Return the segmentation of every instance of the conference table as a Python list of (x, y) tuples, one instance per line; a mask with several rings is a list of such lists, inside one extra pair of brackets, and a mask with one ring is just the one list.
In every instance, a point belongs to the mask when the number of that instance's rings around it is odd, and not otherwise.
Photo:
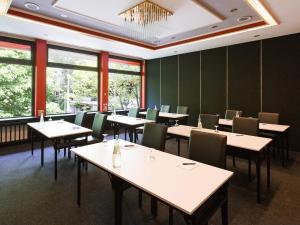
[[(177, 139), (178, 143), (178, 153), (180, 156), (180, 140), (181, 138), (189, 140), (190, 136), (191, 130), (197, 130), (201, 132), (215, 133), (227, 136), (227, 146), (232, 148), (227, 148), (227, 154), (245, 158), (250, 159), (248, 158), (255, 160), (256, 164), (257, 188), (257, 202), (260, 202), (261, 196), (260, 186), (261, 180), (261, 165), (262, 161), (266, 156), (267, 162), (267, 187), (270, 188), (270, 160), (269, 145), (272, 141), (272, 139), (268, 138), (246, 135), (241, 134), (222, 131), (217, 131), (209, 129), (203, 129), (205, 128), (200, 129), (196, 127), (181, 125), (168, 128), (168, 134)], [(249, 179), (251, 179), (250, 175), (251, 173), (251, 166), (249, 166)]]
[[(288, 125), (275, 124), (259, 123), (259, 130), (265, 132), (274, 134), (278, 136), (280, 141), (281, 147), (282, 162), (282, 166), (284, 166), (285, 165), (285, 161), (289, 159), (289, 146), (288, 133), (290, 126)], [(219, 125), (228, 127), (232, 127), (233, 121), (234, 120), (223, 119), (219, 119)], [(285, 148), (286, 150), (286, 155), (285, 157), (284, 150)]]
[(120, 125), (127, 128), (129, 132), (129, 137), (131, 142), (135, 141), (136, 139), (134, 136), (135, 132), (135, 128), (142, 126), (147, 123), (153, 123), (156, 121), (139, 118), (132, 117), (121, 115), (110, 115), (107, 117), (107, 121), (111, 122), (113, 124), (114, 134), (118, 133), (118, 129)]
[[(150, 195), (151, 197), (151, 211), (154, 216), (157, 212), (157, 200), (158, 200), (179, 211), (183, 214), (185, 219), (192, 221), (192, 224), (196, 224), (195, 221), (200, 218), (203, 221), (208, 221), (209, 218), (220, 206), (222, 210), (222, 219), (224, 225), (228, 225), (228, 184), (233, 174), (232, 172), (204, 164), (174, 155), (122, 140), (119, 140), (121, 152), (122, 163), (120, 168), (113, 168), (112, 158), (114, 143), (114, 139), (104, 143), (99, 143), (71, 149), (78, 157), (77, 190), (77, 204), (80, 205), (81, 189), (81, 162), (86, 161), (107, 172), (110, 176), (112, 186), (114, 193), (115, 221), (115, 225), (122, 225), (122, 199), (123, 193), (127, 188), (134, 187)], [(184, 165), (190, 163), (194, 165)]]
[[(70, 146), (70, 143), (61, 142), (61, 139), (64, 138), (64, 140), (77, 137), (84, 136), (88, 136), (93, 130), (83, 127), (79, 126), (69, 122), (61, 120), (57, 120), (55, 121), (37, 122), (27, 123), (27, 125), (35, 131), (41, 138), (41, 166), (45, 165), (44, 164), (44, 144), (45, 140), (51, 140), (53, 144), (54, 150), (54, 177), (57, 181), (57, 153), (59, 149), (64, 148)], [(31, 137), (32, 143), (34, 138)], [(31, 135), (33, 135), (32, 133), (31, 131)]]
[[(170, 113), (163, 112), (159, 112), (159, 115), (158, 116), (162, 118), (169, 119), (179, 120), (182, 119), (186, 118), (190, 115), (186, 114)], [(144, 111), (139, 113), (140, 115), (144, 115), (144, 117), (147, 113), (148, 112)]]

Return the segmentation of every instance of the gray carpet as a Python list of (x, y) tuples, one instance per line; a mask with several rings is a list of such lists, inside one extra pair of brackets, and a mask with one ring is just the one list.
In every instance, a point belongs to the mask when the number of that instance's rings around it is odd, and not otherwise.
[[(7, 151), (15, 153), (0, 155), (0, 225), (75, 225), (79, 224), (86, 225), (108, 225), (113, 224), (113, 196), (109, 180), (106, 173), (90, 165), (87, 173), (83, 173), (82, 180), (82, 204), (80, 208), (76, 205), (76, 166), (73, 159), (69, 160), (63, 157), (63, 152), (59, 153), (58, 170), (58, 179), (56, 183), (53, 178), (54, 154), (51, 146), (45, 150), (45, 166), (40, 168), (40, 151), (36, 150), (31, 157), (29, 144), (0, 150), (2, 152)], [(264, 164), (262, 171), (262, 204), (256, 204), (256, 185), (255, 178), (250, 184), (247, 180), (247, 162), (237, 159), (236, 168), (232, 168), (231, 157), (227, 161), (228, 169), (233, 170), (235, 174), (230, 186), (229, 201), (229, 225), (300, 225), (300, 153), (292, 152), (291, 159), (286, 168), (281, 168), (279, 158), (272, 158), (271, 165), (271, 192), (267, 191), (266, 184), (266, 172)], [(145, 197), (143, 203), (143, 210), (138, 209), (137, 190), (132, 188), (125, 192), (123, 204), (123, 225), (130, 225), (168, 224), (168, 208), (159, 203), (158, 216), (155, 220), (149, 214), (149, 198)], [(167, 140), (166, 151), (175, 154), (177, 150), (175, 141)], [(174, 212), (174, 225), (185, 224), (180, 213)], [(221, 225), (219, 210), (210, 221), (211, 225)], [(187, 143), (182, 141), (182, 157), (187, 155)]]

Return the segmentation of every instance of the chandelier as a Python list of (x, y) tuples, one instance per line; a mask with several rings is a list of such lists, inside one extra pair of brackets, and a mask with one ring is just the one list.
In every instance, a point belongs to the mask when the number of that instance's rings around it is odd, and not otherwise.
[(144, 27), (151, 24), (163, 21), (167, 21), (168, 17), (174, 14), (170, 11), (150, 1), (146, 0), (124, 11), (119, 14), (122, 19), (127, 23), (134, 23), (140, 25)]
[(0, 0), (0, 15), (5, 15), (7, 12), (12, 2), (12, 0)]

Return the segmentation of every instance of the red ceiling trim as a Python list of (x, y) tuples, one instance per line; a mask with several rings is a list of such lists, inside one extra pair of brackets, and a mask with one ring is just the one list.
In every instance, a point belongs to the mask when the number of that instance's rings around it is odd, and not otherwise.
[(215, 32), (187, 39), (164, 45), (158, 46), (150, 45), (142, 43), (137, 41), (131, 40), (125, 38), (112, 35), (98, 31), (82, 27), (77, 25), (73, 25), (65, 22), (50, 18), (41, 16), (36, 14), (32, 14), (24, 11), (20, 11), (15, 9), (9, 9), (8, 14), (19, 17), (39, 22), (59, 27), (71, 30), (76, 31), (95, 36), (102, 38), (108, 39), (125, 43), (145, 48), (152, 50), (156, 50), (165, 48), (179, 45), (206, 39), (216, 37), (223, 35), (237, 32), (257, 27), (268, 25), (265, 21), (261, 21), (252, 23), (237, 27), (230, 28), (225, 30)]
[(51, 25), (56, 26), (67, 29), (84, 33), (99, 37), (108, 39), (118, 41), (129, 44), (135, 45), (141, 47), (150, 49), (154, 50), (154, 47), (151, 46), (146, 44), (124, 38), (115, 36), (105, 33), (85, 28), (80, 26), (74, 25), (69, 24), (61, 21), (50, 18), (32, 14), (23, 11), (19, 11), (14, 9), (9, 9), (8, 14), (11, 15), (31, 20)]
[(24, 50), (30, 50), (31, 48), (31, 46), (27, 45), (20, 44), (9, 42), (4, 41), (0, 41), (0, 47), (5, 48), (19, 49)]

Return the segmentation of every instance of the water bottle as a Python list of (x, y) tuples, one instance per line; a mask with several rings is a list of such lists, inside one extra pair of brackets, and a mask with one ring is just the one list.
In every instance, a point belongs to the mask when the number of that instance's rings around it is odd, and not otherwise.
[(43, 112), (41, 112), (40, 115), (40, 125), (39, 123), (41, 129), (42, 128), (43, 128), (44, 123), (44, 119)]
[(154, 109), (157, 110), (157, 106), (155, 105)]
[(116, 135), (116, 137), (114, 145), (112, 160), (113, 162), (113, 167), (116, 168), (120, 168), (121, 166), (121, 153), (119, 144), (118, 135)]
[(198, 128), (200, 129), (204, 128), (202, 126), (201, 117), (199, 115), (198, 124)]

